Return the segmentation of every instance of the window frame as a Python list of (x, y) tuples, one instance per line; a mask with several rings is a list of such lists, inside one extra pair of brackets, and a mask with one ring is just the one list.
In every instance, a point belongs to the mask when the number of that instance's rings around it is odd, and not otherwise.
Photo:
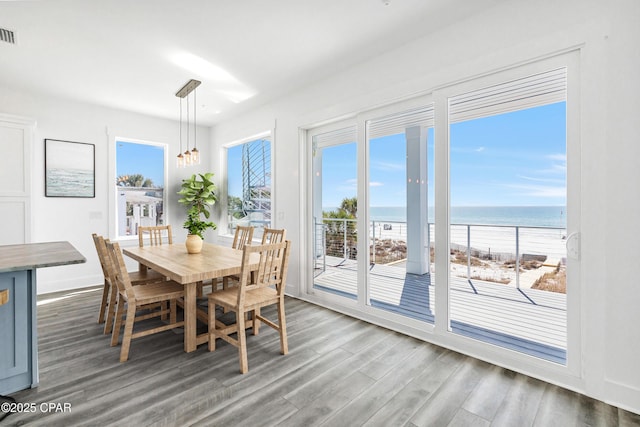
[[(365, 121), (374, 114), (393, 113), (409, 108), (422, 98), (429, 98), (435, 103), (434, 154), (435, 189), (434, 193), (436, 233), (435, 240), (436, 251), (435, 262), (436, 271), (448, 271), (449, 225), (450, 180), (449, 173), (449, 130), (447, 122), (448, 97), (463, 91), (494, 84), (561, 67), (567, 67), (567, 206), (573, 206), (572, 219), (567, 221), (567, 233), (579, 239), (580, 229), (580, 123), (579, 119), (580, 103), (580, 48), (573, 48), (568, 50), (487, 71), (444, 83), (421, 91), (400, 101), (389, 103), (377, 108), (363, 108), (358, 113), (351, 112), (348, 118), (343, 117), (307, 125), (300, 140), (303, 148), (307, 194), (312, 194), (312, 137), (318, 133), (325, 132), (339, 122), (341, 127), (354, 122), (358, 127), (358, 165), (366, 164), (367, 155)], [(488, 344), (456, 336), (448, 332), (449, 316), (449, 302), (448, 287), (438, 283), (435, 290), (436, 312), (440, 314), (433, 327), (418, 326), (405, 319), (400, 320), (387, 313), (378, 313), (368, 309), (360, 301), (356, 304), (347, 304), (340, 300), (316, 292), (312, 289), (313, 275), (308, 263), (312, 253), (312, 232), (309, 217), (312, 210), (310, 197), (302, 203), (305, 209), (302, 232), (305, 237), (305, 260), (302, 264), (301, 279), (310, 285), (300, 288), (302, 295), (311, 301), (352, 315), (363, 320), (381, 324), (409, 335), (483, 357), (505, 366), (518, 363), (536, 372), (553, 372), (573, 378), (581, 370), (581, 329), (580, 284), (581, 268), (579, 257), (568, 261), (572, 264), (572, 278), (568, 284), (567, 311), (567, 364), (562, 366), (523, 354), (508, 352)], [(359, 184), (358, 206), (367, 206), (369, 173), (366, 168), (358, 173)], [(360, 224), (368, 224), (370, 213), (365, 209), (358, 212), (359, 227), (358, 232), (364, 235), (367, 230)], [(365, 288), (358, 282), (358, 296), (363, 299)], [(366, 271), (360, 267), (359, 272), (361, 277), (366, 277)]]
[(113, 139), (113, 144), (110, 144), (110, 150), (111, 166), (109, 169), (109, 202), (110, 230), (109, 235), (112, 240), (123, 241), (138, 241), (138, 235), (119, 235), (118, 224), (118, 218), (117, 187), (115, 184), (117, 177), (117, 144), (121, 142), (144, 145), (159, 147), (163, 149), (164, 156), (163, 161), (164, 174), (163, 187), (163, 216), (165, 219), (165, 223), (169, 224), (170, 211), (168, 195), (169, 181), (169, 144), (159, 142), (125, 137), (115, 136)]
[(228, 210), (229, 190), (229, 177), (228, 150), (259, 139), (268, 139), (270, 144), (270, 159), (269, 163), (271, 178), (271, 190), (270, 194), (271, 214), (271, 227), (275, 227), (275, 218), (274, 214), (275, 210), (275, 188), (274, 184), (275, 178), (275, 162), (274, 149), (275, 145), (274, 136), (275, 132), (272, 130), (268, 130), (232, 141), (225, 144), (221, 145), (222, 153), (221, 157), (222, 163), (221, 167), (223, 180), (222, 179), (219, 195), (219, 199), (221, 206), (218, 232), (220, 237), (227, 238), (233, 238), (233, 233), (229, 231)]

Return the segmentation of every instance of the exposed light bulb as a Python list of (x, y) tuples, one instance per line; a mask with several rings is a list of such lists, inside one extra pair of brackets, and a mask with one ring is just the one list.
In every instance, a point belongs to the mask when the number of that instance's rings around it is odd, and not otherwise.
[(191, 151), (191, 164), (195, 165), (199, 165), (200, 163), (200, 154), (196, 147)]

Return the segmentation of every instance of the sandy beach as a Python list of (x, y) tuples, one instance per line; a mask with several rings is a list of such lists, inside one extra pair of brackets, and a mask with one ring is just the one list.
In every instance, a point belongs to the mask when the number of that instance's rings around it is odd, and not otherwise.
[[(505, 266), (504, 261), (514, 261), (516, 257), (516, 226), (507, 226), (453, 225), (450, 232), (451, 246), (452, 251), (457, 250), (466, 253), (468, 243), (470, 243), (471, 255), (481, 259), (482, 265), (472, 265), (470, 273), (471, 277), (482, 280), (496, 281), (515, 286), (516, 282), (515, 268)], [(564, 263), (566, 255), (566, 229), (518, 227), (517, 231), (518, 239), (518, 252), (520, 260), (527, 259), (534, 259), (544, 260), (542, 267), (531, 270), (521, 271), (519, 281), (520, 287), (530, 287), (535, 281), (539, 277), (555, 268), (559, 262)], [(406, 241), (407, 231), (406, 223), (375, 222), (375, 227), (370, 227), (370, 235), (375, 237), (377, 242), (390, 241), (401, 246)], [(460, 277), (467, 277), (468, 272), (466, 262), (460, 264), (452, 262), (451, 269), (453, 274)], [(434, 226), (431, 224), (429, 236), (431, 245), (435, 244)]]

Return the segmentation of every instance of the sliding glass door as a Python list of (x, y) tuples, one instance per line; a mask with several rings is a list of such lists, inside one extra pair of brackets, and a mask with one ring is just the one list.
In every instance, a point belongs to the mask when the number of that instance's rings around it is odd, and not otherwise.
[(369, 262), (367, 286), (367, 303), (371, 306), (429, 323), (434, 323), (435, 303), (432, 276), (433, 226), (433, 191), (429, 191), (429, 184), (433, 185), (433, 126), (434, 109), (433, 104), (422, 107), (390, 114), (366, 121), (367, 139), (367, 164), (369, 178), (367, 211), (368, 215), (368, 231)]
[(313, 287), (315, 291), (357, 301), (358, 293), (358, 246), (357, 223), (358, 214), (357, 197), (357, 150), (355, 125), (315, 134), (312, 138), (312, 182), (313, 276)]
[(566, 362), (567, 338), (566, 262), (567, 220), (567, 68), (559, 68), (456, 94), (448, 98), (450, 198), (450, 212), (449, 327), (452, 332), (561, 364)]
[(579, 296), (580, 159), (576, 55), (568, 54), (435, 89), (431, 94), (354, 115), (350, 120), (309, 131), (311, 184), (310, 196), (313, 280), (310, 294), (353, 314), (419, 336), (437, 335), (437, 340), (488, 354), (502, 350), (570, 367), (571, 373), (579, 371)]

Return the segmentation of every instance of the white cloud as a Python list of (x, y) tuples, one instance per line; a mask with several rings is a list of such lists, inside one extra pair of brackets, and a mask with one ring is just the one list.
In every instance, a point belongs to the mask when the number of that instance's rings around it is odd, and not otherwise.
[(371, 165), (373, 169), (374, 168), (378, 170), (389, 171), (393, 171), (404, 170), (406, 169), (406, 165), (402, 163), (395, 163), (378, 161), (374, 161)]
[(379, 187), (384, 185), (383, 183), (379, 182), (371, 182), (369, 183), (370, 187)]
[(557, 153), (555, 154), (551, 154), (547, 156), (547, 158), (555, 161), (566, 162), (566, 154), (561, 153)]
[(516, 177), (524, 180), (538, 182), (553, 183), (560, 184), (564, 184), (564, 180), (555, 178), (545, 178), (535, 177), (520, 175), (516, 175)]
[(566, 198), (567, 194), (565, 186), (539, 185), (507, 185), (507, 187), (517, 190), (521, 193), (522, 196), (533, 197), (556, 198)]

